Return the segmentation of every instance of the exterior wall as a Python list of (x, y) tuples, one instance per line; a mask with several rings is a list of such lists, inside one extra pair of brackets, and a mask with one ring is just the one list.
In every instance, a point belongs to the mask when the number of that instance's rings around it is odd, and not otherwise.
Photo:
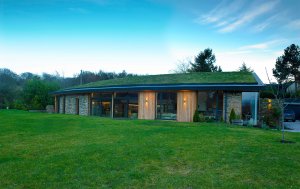
[(234, 109), (234, 110), (237, 115), (241, 115), (242, 113), (242, 93), (240, 92), (235, 93), (233, 92), (225, 92), (223, 98), (223, 115), (224, 121), (229, 122), (229, 116), (232, 109)]
[(76, 97), (78, 97), (73, 95), (71, 96), (67, 95), (69, 96), (64, 97), (66, 98), (65, 103), (65, 113), (68, 114), (76, 114)]
[(76, 100), (78, 97), (79, 101), (79, 115), (89, 115), (89, 95), (69, 95), (65, 97), (65, 113), (68, 114), (76, 114)]
[(54, 98), (54, 112), (57, 113), (58, 113), (58, 98), (56, 95)]
[(155, 115), (156, 97), (156, 93), (152, 91), (147, 91), (145, 92), (139, 92), (138, 99), (138, 119), (147, 119), (151, 120), (155, 119)]
[(77, 97), (79, 98), (79, 115), (89, 115), (89, 95), (85, 95)]
[(59, 99), (59, 108), (58, 113), (63, 114), (64, 112), (64, 96), (60, 96)]
[(179, 91), (177, 94), (177, 121), (182, 122), (192, 122), (194, 113), (197, 107), (197, 93), (194, 91)]

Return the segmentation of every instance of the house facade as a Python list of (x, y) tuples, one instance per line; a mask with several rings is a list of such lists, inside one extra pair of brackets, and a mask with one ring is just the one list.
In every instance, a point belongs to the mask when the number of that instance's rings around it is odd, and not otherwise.
[(72, 88), (65, 89), (53, 92), (55, 100), (55, 111), (56, 113), (117, 118), (142, 119), (155, 120), (153, 119), (172, 120), (176, 120), (182, 122), (189, 122), (193, 121), (193, 116), (196, 110), (203, 116), (209, 119), (229, 121), (229, 116), (232, 109), (245, 120), (249, 120), (256, 124), (258, 119), (258, 109), (259, 91), (263, 89), (264, 85), (255, 73), (227, 72), (220, 72), (216, 73), (198, 73), (133, 76), (126, 78), (107, 80), (92, 83)]

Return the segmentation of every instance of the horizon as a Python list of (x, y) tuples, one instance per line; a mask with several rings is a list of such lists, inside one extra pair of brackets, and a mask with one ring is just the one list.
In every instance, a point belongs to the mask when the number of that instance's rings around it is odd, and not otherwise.
[(75, 1), (67, 0), (45, 0), (41, 2), (34, 0), (3, 0), (0, 4), (0, 67), (7, 68), (18, 74), (25, 72), (29, 72), (37, 74), (47, 73), (52, 74), (56, 72), (65, 77), (72, 77), (81, 70), (95, 72), (102, 70), (106, 72), (120, 72), (124, 70), (128, 73), (145, 75), (170, 74), (170, 71), (176, 69), (176, 64), (185, 61), (192, 61), (197, 54), (207, 48), (211, 48), (216, 57), (216, 65), (221, 66), (224, 72), (236, 71), (245, 62), (247, 66), (252, 68), (264, 83), (268, 83), (265, 67), (267, 67), (268, 73), (274, 82), (272, 71), (277, 58), (282, 55), (285, 48), (292, 44), (300, 45), (300, 16), (297, 12), (300, 5), (300, 1), (294, 0), (284, 1), (280, 0), (268, 1), (258, 0), (250, 2), (241, 0), (203, 1), (186, 1), (178, 0), (174, 1), (166, 0), (161, 1), (155, 0), (134, 1), (130, 0), (79, 0)]

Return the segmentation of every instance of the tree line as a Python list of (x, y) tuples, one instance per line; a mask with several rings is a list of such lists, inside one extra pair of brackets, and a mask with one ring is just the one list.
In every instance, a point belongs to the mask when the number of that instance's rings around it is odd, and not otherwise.
[(72, 77), (62, 77), (59, 73), (53, 74), (44, 73), (40, 75), (35, 74), (28, 72), (17, 74), (9, 69), (5, 68), (0, 68), (0, 109), (8, 108), (23, 109), (23, 110), (36, 109), (38, 110), (45, 109), (46, 105), (53, 104), (53, 97), (49, 93), (49, 92), (61, 89), (91, 82), (110, 79), (119, 78), (136, 75), (137, 74), (131, 74), (124, 71), (119, 73), (111, 72), (105, 72), (101, 70), (96, 73), (88, 71), (82, 71)]

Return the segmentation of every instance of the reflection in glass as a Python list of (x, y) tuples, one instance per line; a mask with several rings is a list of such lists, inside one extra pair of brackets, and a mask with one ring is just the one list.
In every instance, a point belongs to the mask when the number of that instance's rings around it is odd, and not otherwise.
[(156, 118), (159, 119), (163, 119), (176, 120), (177, 114), (177, 94), (173, 92), (165, 92), (163, 93), (158, 93), (157, 96), (157, 111)]
[(217, 119), (215, 120), (220, 120), (222, 116), (223, 106), (223, 92), (221, 91), (199, 91), (198, 94), (198, 111), (204, 116), (208, 118)]
[(126, 118), (137, 119), (138, 117), (138, 94), (136, 93), (117, 93), (115, 94), (114, 103), (114, 117), (119, 118)]
[(243, 92), (242, 95), (242, 116), (243, 120), (247, 121), (249, 125), (256, 125), (257, 121), (257, 112), (258, 108), (257, 105), (258, 97), (258, 93), (256, 92)]

